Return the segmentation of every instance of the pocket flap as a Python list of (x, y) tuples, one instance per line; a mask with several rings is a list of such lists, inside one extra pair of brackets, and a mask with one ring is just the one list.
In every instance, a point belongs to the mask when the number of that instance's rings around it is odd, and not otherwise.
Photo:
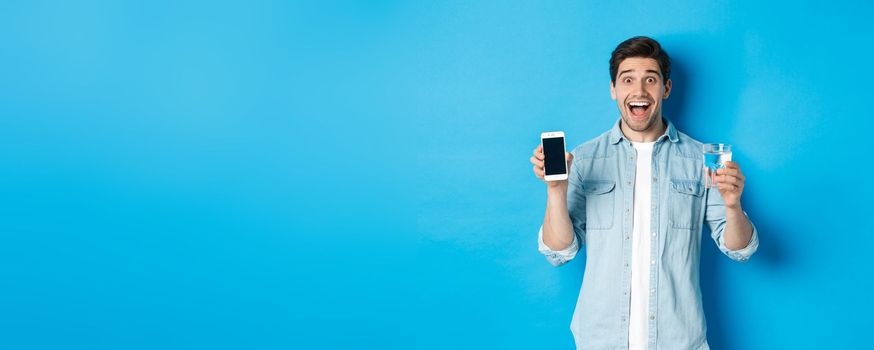
[(701, 195), (703, 191), (700, 181), (688, 180), (671, 180), (671, 185), (672, 189), (680, 193), (697, 196)]
[(612, 191), (616, 184), (612, 181), (604, 180), (587, 180), (582, 182), (582, 189), (583, 193), (587, 195), (594, 194), (603, 194)]

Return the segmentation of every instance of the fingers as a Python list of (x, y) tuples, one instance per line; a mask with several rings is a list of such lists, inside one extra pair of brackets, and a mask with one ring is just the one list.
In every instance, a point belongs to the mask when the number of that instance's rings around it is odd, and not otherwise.
[(728, 175), (716, 175), (716, 181), (717, 187), (720, 193), (735, 193), (739, 195), (743, 191), (744, 185), (744, 181), (743, 177), (739, 177)]
[(745, 181), (745, 177), (742, 173), (738, 164), (738, 163), (731, 161), (726, 161), (723, 168), (717, 169), (715, 179), (720, 190), (721, 191), (738, 192), (742, 191)]
[(543, 154), (542, 144), (540, 145), (538, 145), (533, 152), (534, 157), (542, 161), (543, 160), (545, 159), (544, 152)]
[(543, 180), (545, 175), (544, 164), (544, 159), (545, 159), (542, 148), (542, 143), (534, 149), (532, 157), (530, 157), (530, 161), (533, 166), (532, 168), (534, 173), (539, 179)]
[(739, 175), (735, 176), (731, 175), (716, 175), (714, 178), (717, 182), (722, 183), (726, 183), (730, 184), (741, 185), (745, 182), (745, 178), (744, 176), (739, 174)]
[(729, 161), (727, 161), (723, 163), (724, 167), (717, 169), (717, 174), (728, 174), (732, 175), (741, 173), (741, 171), (739, 165), (735, 162)]
[(740, 171), (738, 168), (732, 168), (724, 167), (726, 168), (721, 168), (716, 170), (716, 174), (719, 175), (732, 175), (736, 176), (742, 173)]
[(535, 167), (542, 168), (544, 167), (544, 161), (535, 157), (536, 156), (532, 156), (530, 159), (530, 161)]
[(743, 180), (744, 178), (740, 169), (736, 162), (726, 161), (723, 168), (717, 169), (716, 174), (719, 175), (735, 176)]
[(737, 184), (741, 182), (741, 179), (737, 177), (728, 175), (717, 175), (715, 178), (716, 181), (720, 183)]
[(717, 187), (720, 192), (738, 192), (740, 191), (740, 187), (734, 184), (720, 182), (720, 183), (717, 184)]

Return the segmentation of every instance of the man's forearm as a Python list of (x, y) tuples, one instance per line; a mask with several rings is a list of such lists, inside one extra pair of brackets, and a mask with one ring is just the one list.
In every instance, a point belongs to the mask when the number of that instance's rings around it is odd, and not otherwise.
[(567, 206), (567, 188), (549, 188), (548, 191), (546, 212), (542, 228), (543, 236), (543, 241), (550, 249), (558, 251), (566, 248), (573, 243), (574, 236), (573, 229)]
[(725, 229), (723, 235), (725, 246), (731, 250), (739, 250), (748, 246), (752, 236), (752, 225), (742, 210), (739, 206), (735, 208), (726, 207), (726, 220)]

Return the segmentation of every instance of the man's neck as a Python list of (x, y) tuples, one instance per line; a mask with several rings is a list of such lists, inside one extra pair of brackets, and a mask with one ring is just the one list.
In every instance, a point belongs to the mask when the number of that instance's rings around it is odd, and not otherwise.
[(653, 126), (646, 130), (639, 132), (633, 130), (625, 124), (624, 120), (621, 121), (620, 128), (626, 139), (633, 142), (654, 142), (665, 133), (666, 125), (661, 117), (657, 117), (657, 122)]

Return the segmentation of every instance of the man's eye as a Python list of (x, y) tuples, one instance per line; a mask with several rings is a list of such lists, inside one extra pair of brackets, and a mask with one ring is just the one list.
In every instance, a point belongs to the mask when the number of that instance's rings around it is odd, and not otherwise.
[(651, 84), (655, 83), (655, 79), (651, 77), (649, 78), (647, 78), (646, 81), (647, 83)]
[(630, 84), (632, 81), (632, 79), (630, 78), (625, 78), (624, 81), (626, 84)]

